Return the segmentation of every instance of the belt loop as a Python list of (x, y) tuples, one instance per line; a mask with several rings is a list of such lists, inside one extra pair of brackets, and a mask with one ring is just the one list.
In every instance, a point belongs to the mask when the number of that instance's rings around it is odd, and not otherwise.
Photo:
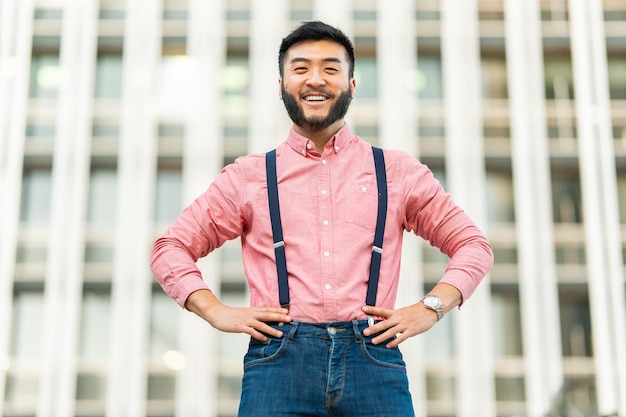
[(361, 343), (362, 339), (362, 335), (360, 330), (359, 327), (359, 321), (357, 320), (353, 320), (352, 322), (355, 339), (357, 343)]
[(300, 322), (295, 321), (291, 321), (293, 322), (289, 323), (291, 326), (288, 333), (286, 337), (288, 342), (291, 343), (295, 337), (296, 331), (298, 327), (299, 323)]

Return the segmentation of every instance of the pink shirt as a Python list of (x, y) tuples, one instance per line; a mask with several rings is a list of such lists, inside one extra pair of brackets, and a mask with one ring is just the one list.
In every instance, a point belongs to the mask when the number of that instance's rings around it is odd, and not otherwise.
[[(366, 318), (361, 309), (365, 302), (372, 246), (377, 214), (377, 187), (371, 145), (358, 137), (345, 125), (326, 145), (322, 155), (317, 153), (312, 142), (291, 130), (287, 139), (277, 149), (277, 176), (291, 300), (290, 314), (294, 320), (310, 322), (341, 321)], [(238, 159), (224, 168), (205, 192), (197, 198), (155, 243), (151, 258), (152, 270), (163, 289), (183, 307), (189, 294), (199, 289), (207, 288), (196, 265), (196, 261), (221, 246), (225, 241), (241, 237), (243, 264), (250, 291), (250, 306), (279, 306), (278, 287), (265, 177), (265, 154), (252, 154)], [(429, 169), (414, 158), (399, 151), (385, 150), (385, 157), (389, 197), (380, 276), (376, 306), (392, 309), (396, 300), (403, 233), (409, 230), (427, 240), (451, 258), (440, 280), (457, 288), (466, 301), (494, 262), (491, 247), (482, 233), (442, 188)]]

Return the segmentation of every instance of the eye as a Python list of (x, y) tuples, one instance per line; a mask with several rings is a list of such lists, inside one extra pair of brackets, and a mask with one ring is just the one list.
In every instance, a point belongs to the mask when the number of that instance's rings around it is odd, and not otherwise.
[(325, 70), (325, 71), (330, 73), (334, 73), (338, 72), (338, 69), (333, 67), (327, 67)]
[(306, 67), (297, 67), (293, 69), (295, 72), (300, 73), (306, 72), (308, 68)]

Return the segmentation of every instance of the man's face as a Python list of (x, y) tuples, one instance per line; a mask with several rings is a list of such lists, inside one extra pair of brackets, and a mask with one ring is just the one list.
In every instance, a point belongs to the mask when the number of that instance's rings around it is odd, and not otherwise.
[(349, 107), (356, 85), (354, 79), (349, 76), (350, 67), (344, 47), (334, 42), (323, 40), (302, 42), (294, 45), (287, 51), (283, 71), (283, 77), (279, 80), (280, 86), (280, 95), (287, 111), (294, 124), (302, 129), (313, 133), (318, 132), (336, 123), (343, 124), (343, 119)]

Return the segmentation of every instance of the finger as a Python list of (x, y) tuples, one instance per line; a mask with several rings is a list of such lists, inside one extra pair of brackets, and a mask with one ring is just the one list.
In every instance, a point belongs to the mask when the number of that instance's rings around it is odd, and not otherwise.
[(394, 348), (398, 346), (408, 338), (408, 337), (401, 333), (398, 333), (394, 339), (388, 343), (386, 344), (386, 348), (390, 348), (388, 349)]
[(384, 320), (375, 324), (364, 329), (363, 333), (365, 336), (369, 336), (386, 330), (396, 325), (390, 320)]
[(248, 330), (244, 332), (248, 334), (252, 337), (257, 340), (262, 342), (266, 342), (269, 338), (264, 334), (252, 327), (248, 327)]
[(267, 335), (268, 335), (272, 336), (276, 338), (280, 338), (283, 336), (283, 332), (265, 323), (261, 322), (259, 322), (259, 324), (255, 326), (255, 328), (254, 329)]
[(365, 305), (365, 306), (362, 307), (362, 311), (367, 314), (370, 315), (378, 316), (386, 318), (388, 318), (393, 314), (394, 310), (384, 309), (384, 308)]
[(394, 328), (390, 328), (383, 333), (378, 335), (372, 339), (372, 344), (377, 345), (395, 337), (395, 336), (400, 333), (398, 331), (393, 329)]

